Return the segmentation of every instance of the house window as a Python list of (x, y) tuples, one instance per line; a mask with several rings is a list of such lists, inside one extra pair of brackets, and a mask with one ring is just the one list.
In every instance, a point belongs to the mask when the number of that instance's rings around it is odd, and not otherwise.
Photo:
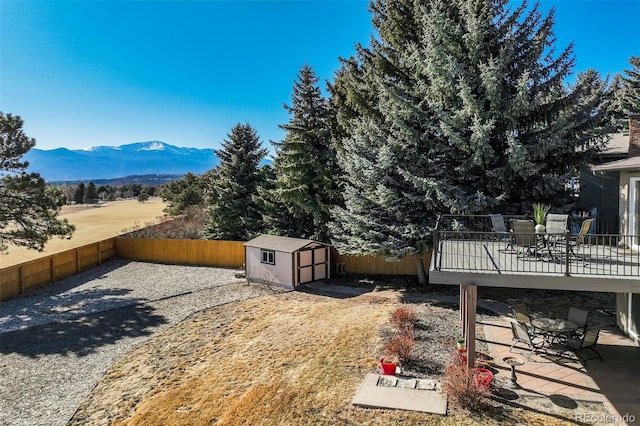
[(261, 250), (261, 263), (269, 264), (271, 265), (275, 265), (275, 252), (271, 250)]

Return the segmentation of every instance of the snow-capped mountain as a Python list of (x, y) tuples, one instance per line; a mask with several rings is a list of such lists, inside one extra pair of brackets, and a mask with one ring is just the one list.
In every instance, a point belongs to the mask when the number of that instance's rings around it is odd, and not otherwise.
[(61, 148), (50, 150), (31, 149), (23, 158), (30, 163), (28, 171), (40, 173), (48, 181), (72, 181), (115, 178), (132, 175), (159, 174), (174, 174), (178, 175), (188, 173), (201, 174), (215, 167), (219, 163), (213, 149), (181, 148), (158, 141), (150, 141), (133, 143), (119, 146), (98, 146), (75, 150)]

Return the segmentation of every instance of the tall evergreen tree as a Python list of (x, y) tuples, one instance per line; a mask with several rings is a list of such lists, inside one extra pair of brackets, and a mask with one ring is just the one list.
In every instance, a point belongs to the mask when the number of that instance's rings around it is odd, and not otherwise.
[(311, 238), (328, 242), (328, 231), (327, 224), (330, 219), (330, 208), (339, 201), (339, 193), (336, 182), (337, 176), (337, 166), (335, 152), (331, 144), (331, 136), (327, 102), (321, 93), (318, 84), (319, 79), (311, 67), (305, 64), (300, 71), (296, 82), (294, 83), (291, 106), (284, 105), (291, 117), (288, 123), (279, 127), (286, 131), (285, 139), (276, 143), (277, 157), (274, 163), (275, 180), (269, 193), (273, 196), (272, 207), (266, 214), (266, 221), (281, 232), (290, 236)]
[(223, 240), (248, 240), (262, 231), (262, 218), (253, 199), (256, 194), (256, 189), (260, 182), (259, 162), (267, 155), (267, 150), (263, 148), (255, 129), (247, 123), (234, 126), (227, 140), (223, 141), (222, 149), (214, 151), (221, 161), (216, 170), (216, 176), (211, 185), (208, 213), (209, 217), (205, 232), (205, 238)]
[(92, 202), (98, 199), (98, 195), (97, 188), (94, 182), (90, 181), (86, 188), (86, 190), (84, 194), (84, 201), (85, 203)]
[[(377, 253), (392, 258), (421, 254), (429, 248), (432, 228), (439, 213), (467, 214), (516, 209), (529, 212), (531, 201), (562, 203), (566, 184), (578, 165), (602, 148), (604, 115), (597, 92), (603, 87), (592, 87), (593, 75), (581, 77), (574, 87), (563, 84), (573, 66), (571, 45), (554, 57), (553, 12), (543, 17), (535, 4), (529, 11), (527, 3), (511, 9), (507, 0), (452, 0), (408, 1), (381, 0), (372, 3), (373, 23), (379, 37), (373, 40), (369, 49), (358, 47), (358, 57), (345, 62), (334, 88), (346, 102), (339, 116), (346, 135), (338, 160), (349, 178), (345, 194), (345, 208), (334, 208), (335, 222), (331, 229), (337, 249), (349, 253)], [(418, 261), (419, 274), (424, 266)]]
[(84, 183), (80, 181), (80, 184), (76, 187), (73, 198), (76, 204), (81, 204), (85, 202), (85, 197), (86, 187)]
[(609, 114), (614, 124), (620, 129), (628, 129), (628, 115), (634, 113), (640, 113), (640, 56), (633, 56), (628, 60), (632, 68), (623, 70), (624, 75), (618, 74), (614, 77), (610, 90), (610, 95), (612, 99), (612, 103)]
[[(289, 236), (300, 235), (299, 227), (294, 218), (288, 211), (285, 205), (274, 195), (277, 183), (274, 167), (270, 165), (266, 165), (260, 168), (261, 176), (261, 183), (257, 188), (257, 193), (254, 200), (263, 218), (263, 231), (267, 234)], [(273, 163), (278, 161), (277, 157)]]
[(22, 129), (23, 123), (21, 117), (0, 112), (0, 252), (6, 251), (9, 243), (42, 251), (46, 242), (53, 236), (70, 238), (75, 228), (65, 220), (57, 217), (63, 202), (62, 192), (56, 188), (47, 186), (45, 181), (38, 173), (27, 173), (28, 163), (20, 160), (36, 144), (35, 139), (27, 137)]

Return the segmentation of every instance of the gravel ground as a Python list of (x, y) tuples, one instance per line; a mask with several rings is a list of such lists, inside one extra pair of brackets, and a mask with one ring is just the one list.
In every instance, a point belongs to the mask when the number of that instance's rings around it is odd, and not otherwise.
[(0, 425), (25, 426), (45, 425), (50, 426), (66, 424), (82, 401), (114, 362), (134, 347), (196, 312), (209, 307), (268, 294), (278, 291), (266, 286), (245, 284), (233, 276), (235, 271), (227, 269), (154, 264), (113, 259), (97, 267), (33, 292), (0, 304)]

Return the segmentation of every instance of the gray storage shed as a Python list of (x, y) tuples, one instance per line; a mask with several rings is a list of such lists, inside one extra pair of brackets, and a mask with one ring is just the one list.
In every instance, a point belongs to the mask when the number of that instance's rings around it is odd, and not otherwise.
[(330, 269), (330, 252), (329, 245), (313, 240), (267, 235), (261, 235), (243, 244), (245, 248), (245, 269), (247, 281), (282, 286), (294, 290), (298, 285), (318, 280), (329, 278)]

